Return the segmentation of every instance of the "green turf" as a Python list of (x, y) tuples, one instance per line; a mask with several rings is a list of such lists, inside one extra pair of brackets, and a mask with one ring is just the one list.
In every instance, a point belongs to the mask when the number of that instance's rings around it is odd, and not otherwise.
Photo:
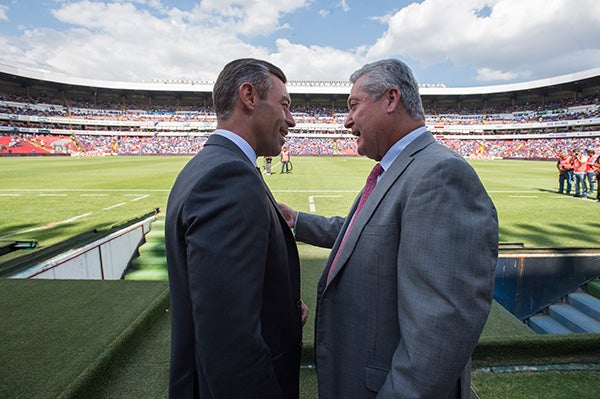
[(151, 230), (145, 236), (145, 242), (138, 248), (139, 256), (132, 260), (130, 266), (125, 275), (125, 279), (130, 280), (168, 280), (166, 261), (166, 253), (164, 237), (164, 214), (158, 214), (156, 219), (151, 225)]
[[(68, 281), (0, 280), (0, 301), (3, 305), (0, 356), (8, 360), (7, 367), (0, 368), (0, 397), (13, 398), (164, 398), (167, 393), (170, 332), (166, 282), (105, 281)], [(474, 356), (474, 383), (481, 398), (514, 397), (589, 397), (600, 388), (600, 380), (592, 378), (598, 373), (575, 371), (502, 374), (483, 370), (490, 367), (524, 365), (599, 362), (598, 334), (562, 336), (531, 336), (506, 315), (504, 310), (496, 304)], [(314, 368), (301, 369), (301, 399), (316, 399), (316, 377)], [(511, 396), (497, 395), (507, 391)]]
[[(4, 239), (39, 241), (39, 250), (79, 234), (95, 230), (107, 230), (126, 221), (134, 219), (157, 208), (164, 208), (167, 196), (178, 170), (182, 168), (189, 157), (105, 157), (101, 158), (51, 157), (0, 158), (0, 196), (2, 203), (0, 210), (0, 237), (10, 236)], [(0, 264), (14, 259), (20, 254), (4, 255), (0, 260)]]
[(480, 340), (486, 341), (493, 340), (500, 338), (525, 336), (536, 336), (537, 334), (526, 325), (504, 308), (496, 301), (494, 300), (491, 307), (490, 315), (484, 327)]
[[(143, 215), (156, 208), (165, 209), (169, 191), (176, 176), (190, 157), (104, 157), (100, 158), (34, 157), (0, 158), (0, 196), (3, 205), (0, 209), (0, 239), (38, 240), (41, 249), (72, 236), (96, 229), (103, 230)], [(500, 242), (522, 242), (529, 247), (600, 247), (600, 237), (596, 234), (600, 221), (592, 217), (600, 205), (590, 200), (583, 200), (556, 194), (557, 176), (554, 162), (514, 161), (471, 161), (481, 177), (498, 210), (500, 222)], [(290, 174), (275, 174), (264, 177), (277, 199), (303, 211), (310, 211), (311, 201), (317, 213), (328, 215), (346, 214), (374, 161), (364, 158), (294, 157), (294, 171)], [(1, 257), (0, 263), (13, 259), (16, 255)]]
[[(0, 330), (2, 358), (11, 358), (13, 348), (18, 354), (11, 368), (0, 370), (0, 397), (53, 397), (66, 392), (76, 397), (165, 397), (168, 365), (168, 314), (160, 318), (141, 333), (132, 334), (140, 343), (129, 342), (128, 349), (118, 353), (109, 350), (110, 358), (83, 343), (101, 337), (93, 346), (114, 348), (120, 337), (114, 335), (126, 331), (134, 312), (144, 313), (146, 303), (128, 303), (127, 295), (135, 295), (139, 287), (134, 281), (133, 289), (105, 298), (106, 293), (96, 287), (87, 292), (83, 301), (76, 297), (83, 292), (64, 282), (48, 282), (48, 288), (59, 283), (60, 289), (45, 288), (33, 295), (31, 289), (0, 291), (1, 304), (12, 294), (10, 303), (22, 302), (23, 308), (5, 308), (10, 317), (2, 317), (3, 325), (18, 326)], [(168, 193), (174, 179), (189, 157), (28, 158), (0, 158), (0, 237), (10, 235), (7, 239), (38, 240), (42, 249), (92, 229), (104, 230), (140, 216), (155, 208), (165, 210)], [(598, 210), (599, 203), (556, 194), (557, 179), (554, 162), (502, 161), (472, 161), (498, 209), (500, 224), (500, 240), (504, 242), (522, 242), (529, 247), (600, 247), (599, 221), (591, 216)], [(574, 337), (537, 336), (496, 304), (474, 355), (474, 367), (507, 366), (532, 363), (599, 362), (600, 351), (597, 334), (585, 334)], [(276, 198), (308, 213), (313, 206), (324, 215), (346, 214), (373, 163), (365, 158), (295, 158), (293, 173), (264, 176)], [(316, 285), (329, 251), (299, 243), (302, 268), (302, 293), (312, 312), (304, 332), (305, 351), (303, 361), (312, 362), (313, 323)], [(140, 249), (144, 267), (132, 267), (128, 279), (166, 279), (161, 243), (162, 213)], [(504, 389), (518, 396), (521, 375), (499, 376), (476, 373), (475, 381), (482, 398), (509, 397), (496, 394)], [(547, 397), (561, 397), (560, 379), (571, 379), (572, 371), (551, 376), (536, 375), (539, 381), (529, 392), (546, 391), (541, 384), (558, 385)], [(304, 369), (302, 385), (303, 399), (316, 398), (315, 369)], [(111, 304), (107, 313), (84, 312), (94, 301)], [(31, 384), (28, 380), (30, 369), (40, 373)], [(17, 255), (0, 257), (0, 264), (14, 259)], [(34, 328), (52, 333), (52, 340)], [(575, 391), (582, 398), (588, 391)], [(591, 373), (580, 373), (584, 381)], [(76, 309), (84, 311), (82, 316), (77, 316)], [(14, 234), (29, 229), (36, 229), (26, 233)]]
[(0, 279), (0, 302), (2, 306), (0, 322), (0, 357), (3, 363), (0, 369), (0, 397), (16, 399), (72, 397), (86, 397), (77, 395), (110, 368), (115, 354), (126, 355), (135, 341), (136, 335), (153, 322), (155, 312), (168, 308), (168, 288), (166, 282), (23, 280)]
[(592, 281), (586, 285), (586, 292), (600, 299), (600, 281)]
[(599, 397), (600, 387), (600, 372), (588, 371), (580, 371), (560, 372), (552, 371), (550, 372), (530, 372), (509, 374), (475, 373), (472, 377), (472, 383), (480, 399), (496, 399), (500, 398), (515, 399), (595, 399)]

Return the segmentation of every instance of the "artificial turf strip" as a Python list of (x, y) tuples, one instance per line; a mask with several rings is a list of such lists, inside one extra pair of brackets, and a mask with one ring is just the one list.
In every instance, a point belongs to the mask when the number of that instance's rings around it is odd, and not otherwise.
[(12, 280), (2, 279), (0, 283), (0, 301), (2, 308), (0, 335), (0, 356), (3, 360), (3, 365), (0, 369), (0, 398), (37, 398), (80, 397), (79, 393), (108, 368), (116, 352), (126, 351), (132, 340), (145, 338), (138, 331), (151, 323), (157, 312), (163, 311), (168, 304), (168, 286), (166, 282), (30, 280)]
[[(0, 300), (3, 305), (0, 334), (0, 356), (7, 361), (7, 366), (0, 368), (0, 398), (129, 398), (133, 397), (164, 398), (167, 392), (170, 333), (167, 282), (24, 280), (0, 280)], [(494, 304), (487, 324), (473, 358), (475, 383), (481, 398), (513, 397), (496, 393), (515, 390), (517, 395), (523, 384), (518, 374), (498, 377), (493, 373), (484, 373), (482, 367), (508, 365), (512, 366), (557, 363), (598, 363), (600, 358), (600, 334), (575, 334), (567, 336), (532, 335), (515, 319), (510, 319), (499, 305)], [(535, 375), (542, 382), (527, 390), (533, 396), (515, 396), (520, 397), (536, 397), (536, 393), (546, 392), (544, 374), (553, 373), (550, 383), (558, 393), (542, 397), (561, 397), (565, 390), (580, 389), (571, 387), (572, 376), (581, 375), (586, 382), (590, 373), (572, 372), (540, 372)], [(316, 399), (317, 384), (314, 368), (302, 368), (301, 373), (301, 399)], [(303, 362), (310, 365), (308, 353), (312, 353), (312, 342), (305, 340), (305, 355)], [(587, 388), (582, 389), (573, 397), (587, 397)]]
[(575, 334), (561, 335), (539, 334), (535, 333), (494, 300), (489, 317), (473, 355), (473, 368), (484, 367), (563, 363), (600, 363), (600, 334)]
[(473, 366), (475, 370), (482, 367), (532, 365), (575, 363), (600, 363), (600, 334), (577, 334), (561, 335), (537, 334), (530, 329), (495, 301), (493, 301), (491, 312), (482, 334), (473, 354)]
[(473, 368), (510, 365), (521, 365), (578, 362), (585, 363), (600, 363), (600, 334), (579, 334), (559, 335), (537, 334), (520, 321), (497, 302), (493, 301), (491, 311), (473, 356)]
[[(90, 384), (87, 389), (79, 392), (79, 397), (90, 398), (130, 399), (132, 398), (159, 399), (168, 397), (168, 379), (170, 344), (170, 316), (168, 312), (162, 312), (148, 328), (140, 333), (144, 337), (128, 352), (116, 352), (110, 367)], [(300, 373), (300, 399), (317, 399), (317, 387), (316, 370), (312, 368), (301, 368)]]
[(536, 365), (575, 363), (585, 363), (600, 364), (600, 334), (575, 334), (559, 335), (541, 334), (533, 336), (481, 338), (473, 353), (473, 369), (484, 367), (503, 366)]
[(166, 253), (164, 237), (164, 214), (159, 213), (156, 220), (151, 225), (151, 229), (144, 237), (145, 241), (138, 249), (139, 255), (132, 260), (124, 278), (128, 280), (168, 280), (168, 275), (166, 261)]
[(600, 373), (596, 371), (563, 371), (523, 372), (499, 374), (495, 372), (483, 371), (495, 366), (517, 366), (513, 368), (560, 363), (589, 363), (596, 364), (600, 362), (600, 334), (540, 335), (535, 333), (494, 300), (490, 315), (473, 356), (473, 367), (472, 384), (476, 392), (471, 398), (488, 399), (506, 398), (515, 399), (546, 398), (569, 398), (597, 398), (600, 391)]
[(519, 399), (544, 398), (561, 399), (595, 399), (599, 397), (600, 387), (600, 372), (594, 371), (584, 371), (562, 372), (553, 371), (549, 372), (532, 372), (504, 374), (482, 373), (473, 373), (472, 378), (472, 383), (479, 399), (495, 399), (502, 398)]
[(153, 322), (148, 324), (147, 328), (139, 331), (127, 351), (116, 352), (110, 363), (110, 367), (105, 369), (99, 376), (79, 392), (81, 397), (90, 398), (111, 398), (116, 399), (121, 398), (125, 399), (136, 398), (168, 398), (168, 390), (169, 361), (170, 351), (170, 314), (165, 309), (157, 313)]
[(535, 336), (537, 334), (497, 302), (498, 301), (493, 300), (489, 316), (481, 335), (480, 341), (482, 340), (507, 337), (530, 336)]
[(595, 297), (600, 299), (600, 281), (595, 280), (591, 282), (586, 285), (585, 290), (588, 294), (595, 296)]
[[(0, 398), (163, 398), (167, 396), (170, 343), (170, 316), (168, 312), (168, 288), (166, 282), (30, 280), (6, 280), (0, 280), (0, 301), (3, 305), (0, 338), (0, 357), (8, 360), (0, 370)], [(313, 368), (301, 369), (301, 399), (313, 399), (317, 397), (316, 373)]]

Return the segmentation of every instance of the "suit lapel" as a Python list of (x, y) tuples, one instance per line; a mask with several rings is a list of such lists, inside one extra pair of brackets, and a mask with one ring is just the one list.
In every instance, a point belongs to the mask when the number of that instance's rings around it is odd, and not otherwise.
[[(412, 161), (416, 153), (435, 141), (430, 133), (424, 133), (418, 137), (403, 150), (394, 161), (388, 170), (383, 174), (369, 198), (361, 210), (347, 238), (341, 253), (332, 272), (330, 282), (334, 280), (336, 276), (345, 265), (353, 252), (360, 236), (379, 205), (389, 190), (400, 177)], [(341, 232), (346, 232), (347, 227), (357, 205), (362, 191), (360, 192), (355, 200), (348, 217)], [(334, 247), (336, 252), (343, 236), (344, 235), (340, 234)], [(332, 251), (332, 256), (329, 257), (327, 271), (331, 267), (331, 263), (336, 253)]]
[(205, 146), (214, 145), (218, 145), (226, 148), (235, 153), (252, 168), (259, 178), (277, 214), (280, 221), (285, 227), (286, 240), (295, 242), (295, 240), (288, 225), (280, 211), (276, 201), (265, 181), (259, 169), (253, 164), (239, 147), (233, 142), (227, 138), (216, 134), (211, 134), (205, 144)]
[(278, 216), (278, 217), (284, 228), (285, 234), (291, 238), (291, 241), (295, 243), (295, 239), (290, 228), (285, 220), (284, 216), (282, 215), (277, 202), (265, 181), (260, 170), (257, 170), (257, 174), (258, 173), (267, 194)]

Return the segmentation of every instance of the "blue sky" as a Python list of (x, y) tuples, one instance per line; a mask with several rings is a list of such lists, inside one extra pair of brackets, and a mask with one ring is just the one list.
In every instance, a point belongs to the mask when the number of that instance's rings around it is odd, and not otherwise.
[(88, 0), (0, 0), (0, 32), (1, 64), (31, 70), (82, 78), (118, 81), (149, 82), (155, 79), (214, 80), (224, 64), (235, 58), (253, 57), (266, 59), (281, 67), (291, 80), (347, 80), (350, 74), (365, 63), (388, 57), (400, 58), (411, 65), (420, 84), (443, 84), (449, 87), (482, 86), (547, 78), (600, 67), (600, 6), (597, 0), (453, 0), (391, 1), (340, 0), (332, 1), (302, 0), (213, 0), (194, 1), (174, 0), (97, 1)]

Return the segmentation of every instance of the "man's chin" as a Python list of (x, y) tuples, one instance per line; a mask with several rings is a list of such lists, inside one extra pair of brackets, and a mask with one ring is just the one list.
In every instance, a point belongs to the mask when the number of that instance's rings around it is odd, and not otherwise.
[(283, 146), (283, 144), (275, 147), (270, 151), (268, 152), (270, 153), (264, 156), (276, 156), (280, 154)]

